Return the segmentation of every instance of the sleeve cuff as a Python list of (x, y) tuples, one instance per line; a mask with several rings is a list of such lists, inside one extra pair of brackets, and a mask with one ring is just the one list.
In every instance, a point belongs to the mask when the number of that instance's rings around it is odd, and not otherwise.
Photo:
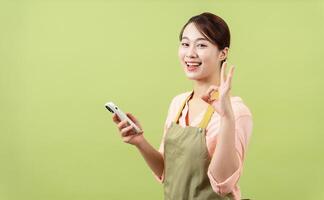
[(218, 182), (213, 176), (210, 170), (208, 168), (207, 174), (209, 178), (212, 188), (215, 192), (221, 196), (224, 196), (229, 193), (233, 190), (235, 185), (239, 179), (241, 172), (242, 164), (241, 160), (238, 155), (239, 161), (239, 167), (232, 175), (222, 182)]

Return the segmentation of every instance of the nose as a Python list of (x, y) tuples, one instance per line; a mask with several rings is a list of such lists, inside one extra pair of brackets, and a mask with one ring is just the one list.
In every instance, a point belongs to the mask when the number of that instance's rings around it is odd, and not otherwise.
[(196, 57), (196, 53), (195, 48), (193, 45), (190, 47), (189, 47), (186, 53), (186, 57), (193, 58), (191, 57)]

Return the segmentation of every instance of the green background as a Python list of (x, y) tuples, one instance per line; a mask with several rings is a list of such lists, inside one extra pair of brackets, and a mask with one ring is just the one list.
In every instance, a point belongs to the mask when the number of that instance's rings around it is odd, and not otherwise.
[(323, 120), (324, 116), (323, 69), (324, 2), (319, 0), (281, 1), (138, 1), (0, 1), (0, 153), (0, 200), (48, 200), (163, 199), (163, 187), (154, 178), (140, 154), (133, 146), (123, 143), (111, 118), (111, 114), (104, 109), (104, 102), (113, 101), (125, 111), (133, 113), (140, 121), (148, 141), (157, 148), (162, 138), (163, 127), (169, 104), (174, 96), (192, 88), (192, 82), (186, 78), (180, 66), (177, 55), (179, 30), (191, 16), (207, 11), (220, 15), (229, 25), (232, 36), (229, 63), (236, 66), (233, 82), (233, 95), (241, 96), (253, 113), (254, 128), (242, 175), (239, 183), (243, 197), (259, 200), (276, 199), (324, 199), (324, 170)]

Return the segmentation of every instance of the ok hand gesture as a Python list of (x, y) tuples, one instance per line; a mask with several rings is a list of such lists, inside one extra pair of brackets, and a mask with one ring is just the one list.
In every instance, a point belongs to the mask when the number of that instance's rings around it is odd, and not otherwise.
[(234, 66), (232, 66), (228, 75), (225, 75), (226, 68), (227, 66), (227, 62), (224, 62), (221, 69), (220, 84), (219, 86), (215, 85), (211, 85), (204, 95), (200, 97), (204, 100), (204, 101), (212, 105), (215, 104), (215, 106), (214, 106), (216, 110), (221, 116), (225, 116), (226, 115), (231, 114), (232, 108), (231, 109), (230, 92), (232, 84), (232, 79), (234, 71)]

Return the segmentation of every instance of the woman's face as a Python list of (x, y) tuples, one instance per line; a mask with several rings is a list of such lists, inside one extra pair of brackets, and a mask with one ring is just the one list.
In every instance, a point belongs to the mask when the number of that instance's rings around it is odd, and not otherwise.
[(183, 32), (182, 39), (178, 50), (178, 54), (180, 61), (181, 65), (183, 68), (185, 73), (188, 78), (194, 80), (198, 80), (205, 79), (209, 77), (219, 73), (220, 63), (223, 58), (224, 60), (224, 52), (218, 50), (217, 46), (208, 41), (198, 30), (193, 23), (189, 23), (186, 27)]

